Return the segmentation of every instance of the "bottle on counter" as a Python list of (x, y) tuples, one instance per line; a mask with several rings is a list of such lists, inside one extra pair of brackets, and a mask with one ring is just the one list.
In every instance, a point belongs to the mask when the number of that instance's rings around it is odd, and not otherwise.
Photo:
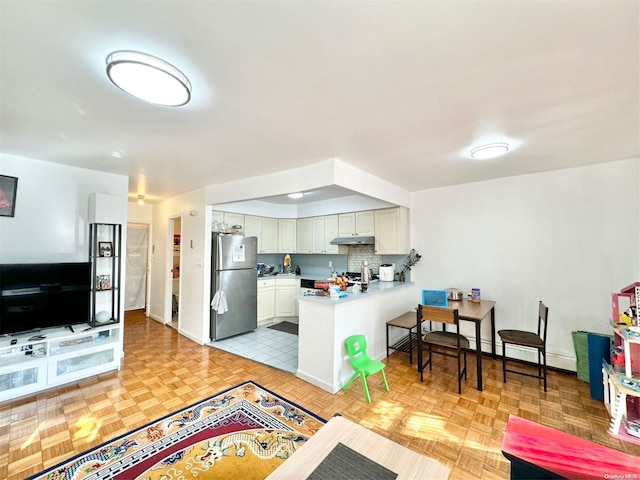
[(372, 273), (367, 260), (364, 260), (361, 267), (361, 284), (360, 289), (362, 292), (366, 292), (372, 276), (371, 273)]
[(295, 273), (296, 275), (300, 275), (301, 273), (299, 265), (297, 265), (296, 268)]

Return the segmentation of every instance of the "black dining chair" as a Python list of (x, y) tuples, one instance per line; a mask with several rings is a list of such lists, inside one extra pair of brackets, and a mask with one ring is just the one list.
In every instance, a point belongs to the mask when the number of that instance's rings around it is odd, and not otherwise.
[[(469, 347), (469, 340), (464, 336), (460, 334), (458, 313), (457, 309), (418, 305), (417, 310), (417, 331), (421, 332), (422, 321), (429, 321), (432, 328), (434, 322), (442, 324), (442, 331), (432, 330), (423, 335), (418, 334), (418, 343), (417, 347), (418, 359), (418, 368), (420, 372), (420, 380), (423, 381), (423, 371), (427, 364), (432, 371), (433, 360), (432, 353), (450, 357), (457, 358), (457, 371), (458, 393), (461, 394), (461, 378), (467, 379), (467, 351)], [(423, 351), (428, 351), (428, 360), (423, 363)], [(446, 331), (447, 324), (455, 326), (455, 331)]]
[[(546, 344), (548, 317), (549, 308), (540, 300), (538, 312), (538, 322), (537, 333), (521, 330), (507, 329), (498, 331), (502, 344), (503, 383), (506, 383), (506, 372), (542, 379), (544, 386), (544, 391), (547, 392), (547, 373), (546, 350)], [(507, 369), (506, 351), (505, 347), (507, 344), (536, 349), (538, 354), (538, 361), (537, 363), (538, 371), (537, 375), (521, 370)]]

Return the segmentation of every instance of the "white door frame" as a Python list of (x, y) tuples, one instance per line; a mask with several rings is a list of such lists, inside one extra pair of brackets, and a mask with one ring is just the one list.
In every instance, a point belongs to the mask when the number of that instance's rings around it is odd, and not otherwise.
[[(180, 226), (179, 233), (181, 240), (181, 248), (183, 237), (182, 231), (183, 219), (182, 215), (176, 215), (168, 218), (168, 231), (166, 258), (165, 290), (164, 313), (165, 324), (170, 324), (172, 319), (172, 297), (173, 275), (174, 245), (174, 237), (176, 226), (176, 220), (180, 220)], [(180, 325), (180, 295), (178, 299), (178, 328)], [(181, 265), (182, 248), (180, 249), (179, 256), (179, 265)], [(180, 275), (179, 280), (180, 289), (182, 279)]]

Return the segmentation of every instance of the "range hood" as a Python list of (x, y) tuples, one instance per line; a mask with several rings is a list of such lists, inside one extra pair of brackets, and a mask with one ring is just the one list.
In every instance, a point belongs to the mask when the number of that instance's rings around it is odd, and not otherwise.
[(336, 245), (375, 245), (375, 236), (350, 236), (348, 237), (339, 237), (332, 240), (329, 244)]

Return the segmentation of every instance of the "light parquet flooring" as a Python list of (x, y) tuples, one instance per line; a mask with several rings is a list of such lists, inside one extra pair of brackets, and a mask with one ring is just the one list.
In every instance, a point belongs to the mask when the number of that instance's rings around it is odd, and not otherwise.
[(507, 384), (502, 383), (501, 363), (486, 356), (483, 362), (485, 390), (476, 391), (474, 356), (469, 357), (469, 378), (463, 385), (463, 394), (458, 396), (453, 363), (441, 356), (436, 357), (433, 372), (425, 372), (425, 381), (421, 384), (415, 365), (409, 364), (407, 354), (396, 352), (385, 360), (390, 391), (386, 393), (375, 375), (368, 379), (373, 403), (367, 405), (358, 380), (347, 390), (333, 395), (309, 384), (286, 372), (216, 349), (199, 345), (180, 335), (173, 329), (146, 318), (141, 311), (127, 313), (125, 320), (124, 357), (121, 370), (0, 404), (0, 478), (21, 479), (208, 396), (247, 380), (252, 380), (326, 419), (338, 413), (408, 448), (438, 460), (452, 469), (450, 479), (509, 479), (509, 466), (500, 449), (509, 414), (514, 414), (640, 457), (640, 446), (620, 441), (607, 435), (608, 415), (602, 403), (591, 398), (588, 384), (579, 381), (576, 376), (553, 371), (549, 373), (548, 393), (544, 392), (537, 379), (509, 375)]

